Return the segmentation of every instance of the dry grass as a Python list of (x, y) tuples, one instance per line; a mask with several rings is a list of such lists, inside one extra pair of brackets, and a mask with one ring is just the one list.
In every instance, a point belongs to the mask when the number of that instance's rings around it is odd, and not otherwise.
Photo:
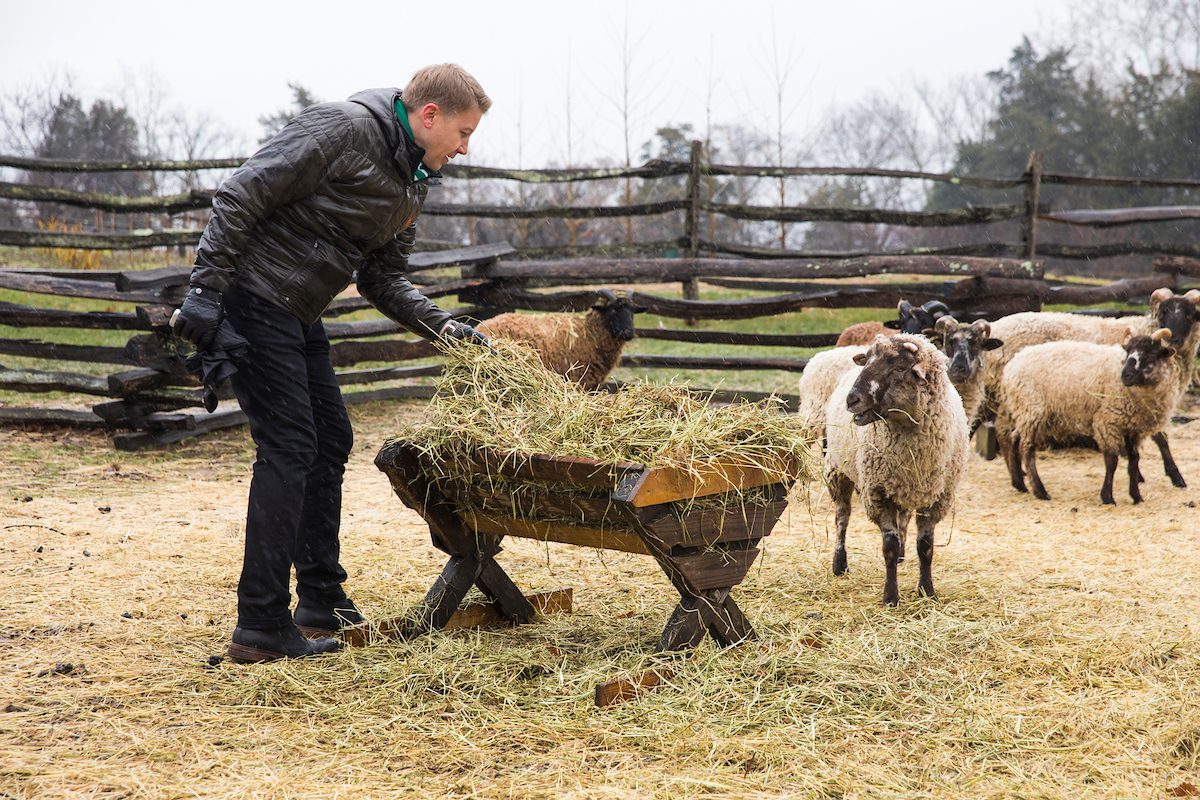
[[(593, 684), (642, 666), (676, 597), (650, 558), (510, 540), (499, 560), (526, 592), (573, 585), (577, 610), (514, 630), (443, 634), (306, 661), (242, 666), (208, 661), (224, 651), (233, 622), (250, 454), (244, 431), (217, 434), (165, 454), (115, 454), (103, 435), (5, 432), (0, 477), (0, 797), (780, 797), (1170, 797), (1200, 783), (1200, 593), (1196, 488), (1173, 489), (1152, 454), (1143, 459), (1145, 505), (1099, 506), (1102, 459), (1095, 453), (1051, 452), (1040, 461), (1052, 503), (1013, 493), (1001, 463), (971, 458), (956, 517), (939, 526), (935, 579), (941, 601), (917, 599), (915, 560), (902, 566), (900, 609), (877, 607), (882, 570), (878, 536), (857, 507), (850, 522), (850, 573), (835, 580), (829, 572), (833, 517), (824, 498), (786, 513), (737, 596), (762, 638), (740, 648), (718, 651), (709, 643), (679, 665), (671, 686), (605, 710), (592, 707)], [(421, 520), (401, 504), (371, 461), (385, 440), (422, 411), (417, 405), (355, 407), (357, 443), (348, 469), (342, 545), (351, 594), (373, 617), (396, 615), (422, 596), (443, 564)], [(1172, 426), (1172, 442), (1184, 476), (1200, 487), (1200, 423)]]

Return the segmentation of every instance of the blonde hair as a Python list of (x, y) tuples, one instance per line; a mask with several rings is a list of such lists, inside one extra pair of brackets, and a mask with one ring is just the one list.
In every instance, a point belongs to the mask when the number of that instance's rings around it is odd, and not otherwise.
[(461, 112), (477, 107), (485, 114), (493, 103), (476, 79), (454, 62), (425, 66), (417, 71), (403, 91), (403, 104), (408, 111), (418, 110), (430, 103), (435, 103), (446, 117), (451, 117)]

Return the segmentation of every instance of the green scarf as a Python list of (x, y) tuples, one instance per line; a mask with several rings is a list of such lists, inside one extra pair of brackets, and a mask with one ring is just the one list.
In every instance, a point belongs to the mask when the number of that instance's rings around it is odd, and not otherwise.
[[(395, 102), (395, 112), (401, 124), (411, 140), (415, 143), (416, 141), (411, 127), (407, 117), (407, 112), (399, 96)], [(414, 181), (422, 180), (428, 178), (430, 173), (426, 169), (422, 163), (418, 162), (414, 170), (413, 175)]]

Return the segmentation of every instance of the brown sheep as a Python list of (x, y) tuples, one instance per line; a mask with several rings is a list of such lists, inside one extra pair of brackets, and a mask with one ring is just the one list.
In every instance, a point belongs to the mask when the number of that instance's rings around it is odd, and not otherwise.
[(915, 307), (907, 301), (901, 300), (897, 307), (899, 319), (884, 322), (870, 321), (849, 326), (840, 334), (836, 343), (837, 347), (862, 345), (867, 347), (873, 343), (877, 335), (891, 336), (899, 332), (914, 334), (922, 333), (933, 326), (936, 319), (949, 311), (946, 305), (939, 301), (930, 301), (919, 307)]
[(597, 292), (599, 299), (586, 314), (556, 313), (531, 315), (508, 313), (486, 320), (474, 327), (489, 336), (520, 340), (532, 345), (547, 368), (577, 382), (587, 390), (597, 390), (619, 362), (624, 345), (634, 337), (634, 314), (645, 310), (633, 305), (630, 293), (602, 289)]

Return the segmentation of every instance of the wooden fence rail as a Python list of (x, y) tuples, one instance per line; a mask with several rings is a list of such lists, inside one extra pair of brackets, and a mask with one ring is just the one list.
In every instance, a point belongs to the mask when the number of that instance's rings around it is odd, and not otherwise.
[[(991, 318), (1052, 303), (1082, 306), (1140, 299), (1162, 285), (1181, 290), (1184, 278), (1200, 277), (1200, 246), (1135, 242), (1080, 247), (1038, 242), (1038, 223), (1111, 227), (1200, 217), (1200, 209), (1188, 206), (1051, 212), (1038, 204), (1040, 184), (1200, 188), (1200, 181), (1151, 181), (1042, 173), (1039, 158), (1018, 178), (986, 178), (874, 169), (745, 167), (702, 164), (697, 143), (688, 162), (655, 162), (633, 169), (516, 170), (449, 165), (448, 177), (546, 183), (585, 180), (688, 178), (684, 197), (639, 205), (582, 207), (428, 204), (426, 214), (521, 219), (578, 219), (683, 213), (683, 235), (666, 241), (515, 248), (506, 243), (415, 253), (410, 260), (411, 279), (427, 297), (457, 297), (456, 318), (478, 320), (511, 310), (583, 311), (595, 302), (595, 288), (682, 284), (682, 297), (634, 290), (633, 301), (657, 316), (688, 321), (757, 319), (812, 308), (894, 308), (899, 301), (944, 300), (958, 315)], [(132, 310), (80, 312), (0, 302), (0, 325), (18, 328), (130, 331), (132, 335), (122, 347), (64, 343), (31, 338), (0, 339), (0, 356), (116, 365), (106, 377), (62, 370), (0, 369), (0, 388), (20, 392), (63, 392), (102, 399), (87, 410), (0, 408), (0, 420), (103, 426), (113, 430), (117, 448), (131, 449), (170, 442), (245, 421), (236, 407), (202, 415), (197, 380), (183, 369), (181, 343), (170, 336), (167, 319), (186, 291), (190, 266), (137, 271), (0, 270), (0, 289), (118, 302)], [(994, 189), (1025, 188), (1025, 203), (922, 212), (853, 208), (775, 208), (710, 202), (701, 195), (705, 175), (755, 177), (850, 176), (941, 181)], [(975, 225), (1020, 219), (1020, 240), (910, 249), (891, 253), (786, 251), (703, 239), (701, 213), (766, 222), (838, 222), (929, 227)], [(399, 364), (436, 357), (436, 349), (382, 317), (341, 322), (337, 317), (370, 307), (362, 298), (348, 296), (336, 300), (324, 314), (339, 382), (348, 387), (436, 375), (439, 363), (355, 369), (358, 364)], [(130, 198), (0, 183), (0, 198), (29, 203), (60, 203), (118, 213), (177, 213), (208, 208), (213, 192), (201, 190), (171, 197)], [(0, 245), (85, 249), (135, 249), (198, 243), (200, 230), (143, 230), (128, 234), (9, 230), (0, 230)], [(1127, 253), (1155, 254), (1154, 272), (1101, 287), (1046, 280), (1040, 257), (1094, 258)], [(819, 348), (833, 345), (837, 334), (777, 335), (714, 330), (638, 327), (636, 338), (739, 347)], [(794, 357), (675, 356), (627, 352), (621, 365), (637, 368), (802, 371), (808, 359)], [(241, 159), (180, 162), (63, 162), (0, 157), (0, 166), (51, 171), (166, 171), (235, 167)], [(389, 386), (346, 392), (347, 403), (401, 396), (429, 397), (429, 386)], [(699, 282), (762, 295), (721, 301), (699, 300)], [(724, 390), (717, 399), (757, 398), (755, 394)], [(683, 258), (659, 258), (666, 249), (677, 249)], [(896, 281), (893, 276), (917, 276), (939, 279)]]

